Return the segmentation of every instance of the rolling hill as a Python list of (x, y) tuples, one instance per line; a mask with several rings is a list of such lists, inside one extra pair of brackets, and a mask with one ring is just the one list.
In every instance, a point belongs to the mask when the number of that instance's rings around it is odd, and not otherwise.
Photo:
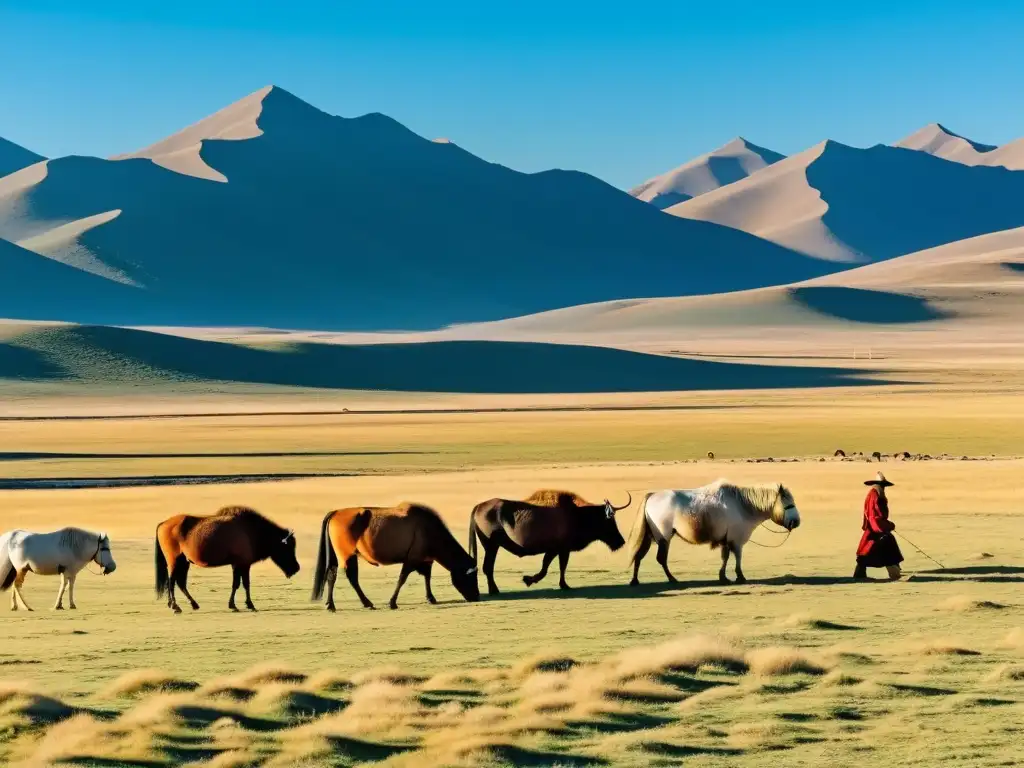
[(650, 179), (629, 191), (631, 195), (660, 209), (664, 209), (745, 178), (755, 172), (784, 159), (783, 155), (753, 144), (739, 137), (717, 149), (700, 156), (666, 173)]
[[(578, 303), (641, 295), (688, 295), (786, 282), (828, 273), (834, 266), (715, 223), (670, 217), (586, 174), (561, 171), (524, 174), (482, 160), (451, 144), (425, 140), (384, 115), (370, 114), (350, 119), (330, 116), (281, 89), (271, 86), (144, 150), (115, 159), (70, 156), (34, 165), (0, 180), (0, 237), (109, 281), (141, 290), (168, 313), (155, 322), (177, 325), (244, 325), (328, 329), (417, 329), (512, 316)], [(139, 324), (139, 318), (126, 311), (118, 324)], [(0, 305), (0, 317), (13, 314)]]
[(815, 257), (853, 264), (880, 261), (964, 239), (1024, 225), (1024, 174), (1001, 167), (970, 166), (945, 160), (922, 151), (878, 145), (862, 150), (831, 141), (826, 141), (730, 185), (667, 209), (671, 215), (726, 225)]
[(766, 389), (812, 386), (839, 386), (866, 383), (855, 371), (826, 367), (760, 366), (682, 359), (617, 349), (545, 343), (437, 339), (407, 343), (345, 344), (289, 342), (259, 346), (191, 338), (137, 329), (53, 324), (0, 324), (0, 380), (69, 384), (87, 389), (106, 386), (173, 390), (189, 384), (254, 385), (344, 390), (440, 393), (516, 394), (681, 391), (717, 389)]
[(0, 137), (0, 177), (10, 174), (44, 159), (43, 157), (10, 141)]

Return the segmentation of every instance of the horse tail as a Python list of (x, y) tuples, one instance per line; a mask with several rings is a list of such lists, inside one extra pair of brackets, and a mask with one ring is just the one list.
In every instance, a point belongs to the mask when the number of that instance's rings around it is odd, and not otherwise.
[(314, 573), (313, 587), (311, 596), (311, 600), (318, 601), (323, 598), (327, 575), (332, 567), (337, 567), (338, 563), (337, 556), (331, 543), (329, 535), (329, 524), (336, 512), (332, 511), (327, 514), (322, 521), (316, 565)]
[(169, 574), (167, 562), (161, 547), (159, 534), (160, 526), (159, 524), (156, 529), (155, 542), (155, 572), (156, 576), (155, 585), (156, 596), (161, 597), (167, 592), (169, 584)]
[(629, 563), (634, 562), (643, 544), (651, 538), (651, 534), (650, 527), (646, 518), (646, 508), (648, 500), (654, 493), (648, 492), (644, 496), (639, 506), (638, 512), (634, 519), (630, 532), (629, 543)]
[(12, 586), (17, 577), (17, 573), (10, 555), (10, 535), (0, 538), (0, 591), (6, 591)]
[(478, 545), (477, 538), (477, 524), (476, 519), (477, 507), (474, 507), (471, 513), (469, 524), (468, 541), (467, 550), (475, 565), (477, 562), (477, 549)]

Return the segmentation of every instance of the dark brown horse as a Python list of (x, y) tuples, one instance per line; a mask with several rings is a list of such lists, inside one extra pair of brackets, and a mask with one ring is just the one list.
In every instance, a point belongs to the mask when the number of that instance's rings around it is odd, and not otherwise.
[(449, 571), (453, 585), (468, 602), (480, 599), (475, 562), (461, 547), (437, 513), (426, 506), (407, 502), (394, 507), (355, 507), (329, 512), (323, 520), (312, 595), (312, 600), (320, 600), (327, 589), (326, 607), (330, 611), (336, 610), (333, 595), (339, 563), (344, 563), (346, 576), (365, 608), (375, 608), (361, 589), (358, 580), (358, 558), (374, 566), (402, 563), (402, 569), (389, 605), (396, 610), (398, 595), (409, 575), (414, 571), (424, 575), (427, 600), (432, 604), (436, 603), (430, 584), (432, 563), (436, 562)]
[(494, 567), (498, 549), (503, 548), (518, 557), (543, 555), (542, 567), (536, 575), (523, 577), (524, 584), (531, 586), (544, 578), (551, 562), (558, 556), (560, 568), (560, 589), (570, 589), (564, 577), (571, 552), (582, 550), (594, 541), (602, 541), (614, 552), (625, 544), (615, 520), (615, 513), (631, 505), (631, 494), (626, 505), (615, 507), (607, 498), (603, 504), (590, 504), (577, 494), (559, 490), (540, 490), (524, 501), (495, 498), (477, 505), (471, 515), (469, 533), (469, 551), (475, 563), (477, 556), (477, 537), (485, 549), (483, 570), (488, 582), (488, 594), (498, 594), (499, 590), (494, 580)]
[(280, 527), (251, 508), (243, 507), (225, 507), (212, 516), (177, 515), (157, 525), (155, 556), (157, 597), (167, 594), (169, 607), (176, 613), (181, 612), (174, 595), (175, 586), (179, 587), (195, 611), (200, 607), (187, 590), (187, 577), (190, 566), (209, 567), (232, 566), (233, 582), (228, 607), (235, 612), (235, 595), (240, 584), (245, 588), (246, 608), (255, 611), (250, 592), (250, 566), (269, 558), (291, 579), (300, 569), (296, 556), (296, 543), (293, 531)]

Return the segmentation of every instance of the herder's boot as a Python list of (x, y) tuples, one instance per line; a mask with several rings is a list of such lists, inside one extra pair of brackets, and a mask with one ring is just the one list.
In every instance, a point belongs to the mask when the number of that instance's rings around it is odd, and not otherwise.
[(886, 566), (890, 580), (895, 581), (901, 579), (902, 575), (901, 569), (899, 565), (889, 565), (891, 566)]
[(866, 566), (858, 564), (855, 569), (853, 576), (854, 579), (861, 580), (867, 580)]

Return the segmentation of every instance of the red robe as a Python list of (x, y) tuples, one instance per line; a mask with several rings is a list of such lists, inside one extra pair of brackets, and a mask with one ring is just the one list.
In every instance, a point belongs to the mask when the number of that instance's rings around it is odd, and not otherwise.
[(888, 518), (889, 512), (887, 499), (880, 494), (877, 488), (871, 488), (865, 500), (862, 526), (863, 532), (857, 551), (857, 557), (871, 562), (867, 564), (879, 566), (890, 564), (898, 564), (903, 558), (895, 541), (890, 534), (896, 527)]

